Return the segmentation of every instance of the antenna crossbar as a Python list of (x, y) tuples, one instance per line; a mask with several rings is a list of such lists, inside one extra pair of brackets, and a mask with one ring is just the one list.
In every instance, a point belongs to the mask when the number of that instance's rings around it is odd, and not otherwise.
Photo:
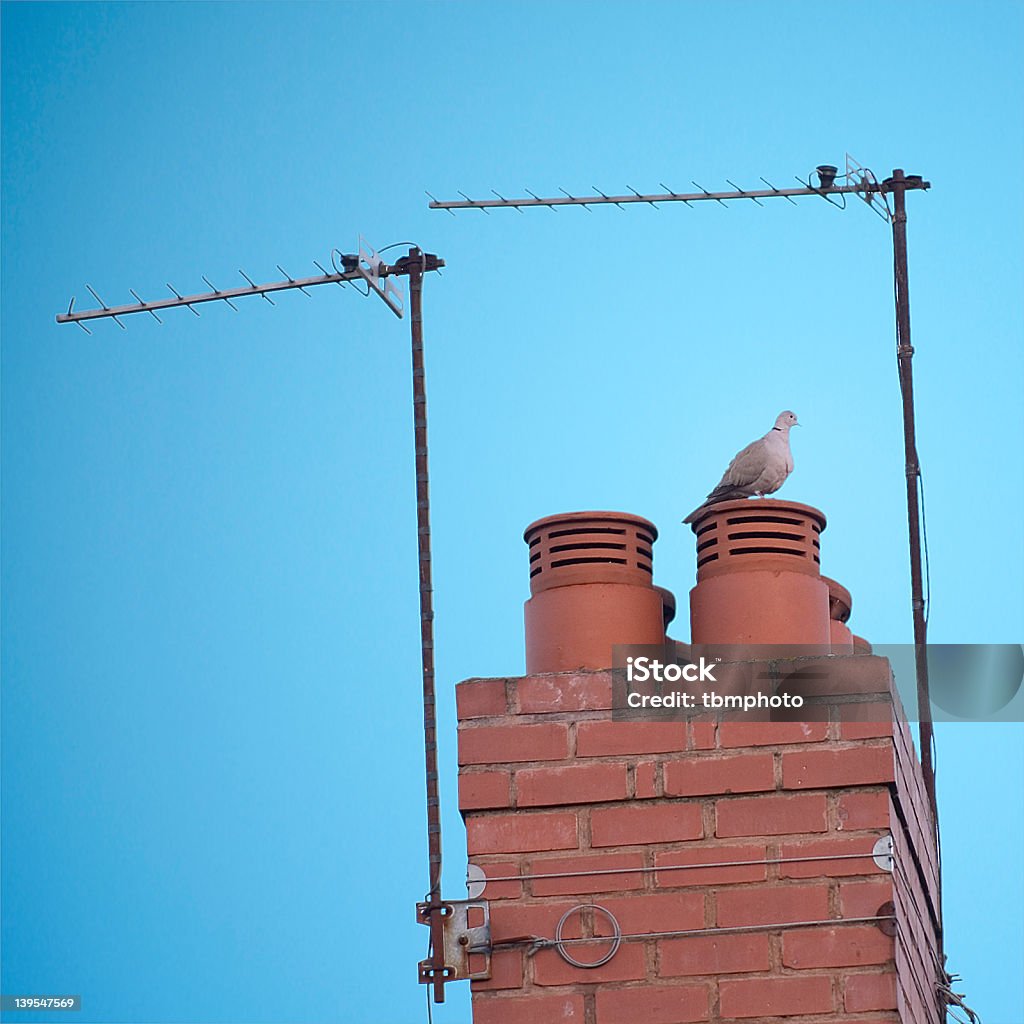
[(304, 289), (312, 286), (335, 283), (342, 285), (345, 281), (361, 280), (365, 277), (356, 269), (338, 273), (328, 273), (304, 279), (292, 279), (223, 290), (214, 290), (210, 292), (183, 296), (178, 294), (168, 299), (149, 301), (140, 300), (134, 304), (77, 311), (73, 309), (74, 299), (67, 313), (56, 315), (56, 323), (78, 322), (102, 318), (110, 318), (143, 312), (154, 313), (159, 310), (216, 301), (225, 301), (230, 305), (232, 299), (294, 289)]
[(139, 313), (148, 313), (161, 323), (156, 311), (185, 306), (198, 316), (195, 306), (202, 303), (223, 301), (237, 312), (237, 308), (231, 300), (259, 295), (272, 305), (271, 293), (297, 289), (308, 295), (307, 288), (334, 283), (343, 288), (347, 282), (362, 280), (367, 286), (365, 295), (375, 291), (397, 317), (402, 318), (404, 309), (403, 293), (390, 278), (437, 271), (445, 265), (443, 259), (416, 249), (416, 261), (405, 256), (394, 264), (386, 264), (371, 246), (360, 236), (358, 254), (345, 254), (336, 249), (331, 252), (332, 274), (315, 259), (313, 263), (321, 273), (317, 276), (295, 279), (278, 264), (278, 268), (286, 279), (257, 285), (244, 271), (238, 270), (248, 286), (219, 291), (204, 274), (203, 279), (212, 291), (184, 296), (171, 284), (166, 284), (173, 297), (146, 302), (133, 289), (129, 289), (138, 302), (114, 307), (109, 307), (90, 285), (85, 286), (101, 306), (97, 309), (74, 311), (74, 296), (66, 313), (56, 315), (56, 323), (75, 323), (87, 333), (91, 333), (82, 321), (111, 318), (124, 329), (119, 317)]
[[(578, 206), (588, 207), (594, 205), (640, 203), (653, 205), (662, 202), (683, 202), (753, 200), (816, 195), (826, 198), (831, 195), (854, 193), (864, 195), (890, 192), (891, 188), (885, 183), (863, 181), (855, 184), (838, 185), (822, 188), (806, 185), (798, 188), (742, 190), (734, 187), (733, 191), (684, 193), (669, 192), (656, 194), (631, 193), (623, 195), (607, 195), (601, 192), (594, 196), (575, 196), (568, 194), (545, 198), (532, 195), (528, 198), (511, 198), (447, 200), (437, 200), (432, 197), (428, 208), (445, 210), (535, 207)], [(929, 189), (931, 183), (918, 179), (908, 179), (906, 189)]]

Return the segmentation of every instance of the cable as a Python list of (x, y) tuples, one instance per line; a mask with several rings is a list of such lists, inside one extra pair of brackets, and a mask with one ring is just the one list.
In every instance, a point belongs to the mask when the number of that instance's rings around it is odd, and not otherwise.
[[(969, 1007), (963, 1002), (963, 994), (959, 994), (952, 991), (951, 986), (954, 982), (962, 980), (959, 975), (953, 975), (943, 972), (945, 976), (945, 983), (937, 985), (937, 990), (945, 1000), (948, 1015), (959, 1024), (982, 1024), (982, 1019), (980, 1015)], [(957, 1015), (950, 1007), (955, 1007), (963, 1011), (968, 1016), (965, 1018)]]
[[(911, 895), (908, 903), (913, 906), (918, 925), (924, 933), (935, 932), (937, 937), (937, 923), (929, 918), (926, 922), (917, 900)], [(906, 893), (912, 893), (913, 887), (902, 867), (898, 866), (894, 874), (894, 880), (899, 881)], [(933, 954), (933, 966), (939, 976), (944, 977), (946, 973), (937, 950)]]
[[(919, 454), (915, 440), (911, 453), (913, 460), (917, 494), (916, 498), (921, 518), (921, 536), (924, 556), (925, 588), (923, 616), (925, 628), (927, 627), (930, 611), (930, 569), (926, 527), (924, 486)], [(897, 364), (899, 384), (902, 399), (906, 396), (907, 381), (903, 361), (902, 348), (906, 344), (897, 322)], [(899, 308), (899, 292), (898, 283), (894, 276), (894, 301)], [(909, 348), (909, 354), (912, 358), (913, 349)]]
[[(339, 270), (335, 256), (343, 256), (339, 249), (334, 248), (331, 253), (331, 260), (333, 269), (339, 274), (345, 272), (344, 267)], [(369, 296), (371, 288), (369, 282), (364, 282), (366, 286), (366, 291), (362, 292), (358, 287), (354, 279), (350, 279), (348, 283), (352, 284), (356, 291), (365, 296)]]
[[(770, 924), (671, 930), (641, 933), (617, 933), (612, 936), (599, 936), (575, 938), (547, 938), (535, 936), (525, 936), (492, 943), (492, 950), (528, 946), (533, 953), (545, 948), (558, 948), (559, 946), (604, 943), (614, 940), (618, 942), (694, 936), (773, 932), (793, 928), (866, 924), (895, 920), (895, 915), (874, 915), (869, 917), (824, 919)], [(579, 964), (576, 966), (597, 966), (597, 964)]]
[[(930, 565), (926, 515), (926, 506), (923, 474), (915, 449), (915, 460), (917, 464), (917, 474), (921, 520), (921, 527), (924, 562), (925, 584), (925, 607), (923, 612), (925, 628), (927, 629), (931, 607), (930, 584)], [(937, 763), (938, 745), (933, 731), (931, 741), (932, 785), (937, 789)], [(936, 854), (941, 880), (941, 838), (939, 820), (936, 806), (935, 821)]]
[[(893, 282), (896, 313), (897, 370), (903, 407), (904, 435), (908, 497), (908, 529), (910, 545), (915, 655), (917, 664), (918, 712), (920, 735), (920, 755), (929, 806), (932, 813), (936, 843), (939, 844), (938, 807), (936, 787), (936, 742), (930, 709), (928, 687), (927, 632), (930, 609), (930, 566), (925, 570), (928, 591), (921, 593), (921, 546), (924, 546), (924, 563), (928, 565), (927, 536), (924, 514), (924, 487), (915, 435), (912, 372), (913, 347), (910, 341), (906, 249), (904, 190), (897, 189), (893, 222), (894, 270)], [(910, 480), (914, 478), (912, 496)]]
[[(432, 1024), (432, 1011), (430, 986), (425, 984), (424, 989), (426, 998), (427, 1018), (427, 1024)], [(432, 936), (428, 940), (427, 960), (431, 960), (433, 953), (433, 945)]]
[[(493, 882), (590, 877), (610, 875), (637, 874), (728, 867), (759, 866), (774, 864), (848, 860), (857, 859), (862, 860), (871, 859), (876, 855), (869, 850), (862, 853), (856, 853), (791, 857), (784, 857), (675, 865), (627, 867), (560, 872), (524, 874), (497, 876), (485, 876), (485, 884)], [(886, 855), (896, 862), (895, 852)]]
[[(930, 612), (930, 570), (925, 507), (925, 497), (923, 475), (918, 460), (917, 467), (917, 475), (920, 498), (921, 523), (924, 559), (925, 579), (925, 600), (924, 619), (927, 626)], [(917, 454), (915, 449), (915, 461), (917, 458)]]
[[(831, 193), (831, 189), (827, 190), (821, 187), (821, 178), (819, 173), (819, 186), (815, 187), (810, 183), (811, 177), (810, 173), (806, 181), (796, 176), (797, 180), (807, 188), (812, 190), (831, 204), (842, 210), (846, 210), (846, 194), (841, 192), (835, 193)], [(829, 194), (837, 194), (842, 200), (842, 204), (835, 202), (829, 198)], [(848, 175), (838, 176), (847, 179)]]
[[(916, 439), (911, 451), (916, 477), (915, 497), (920, 515), (920, 533), (923, 552), (924, 585), (923, 630), (924, 642), (927, 649), (927, 631), (931, 607), (930, 584), (930, 562), (926, 518), (925, 488)], [(905, 397), (907, 384), (901, 352), (905, 343), (897, 321), (897, 340), (898, 374), (901, 396)], [(936, 794), (937, 780), (937, 742), (933, 729), (930, 734), (929, 751), (931, 766), (931, 791)], [(939, 863), (941, 885), (941, 836), (936, 795), (933, 811), (937, 859)], [(899, 309), (899, 288), (898, 281), (894, 274), (894, 299)], [(911, 346), (908, 353), (912, 359), (913, 350)], [(919, 714), (924, 713), (919, 708)]]
[[(937, 923), (934, 915), (928, 907), (922, 907), (913, 895), (915, 886), (901, 862), (896, 866), (893, 874), (894, 880), (899, 882), (909, 895), (909, 905), (913, 907), (917, 922), (922, 931), (926, 933), (935, 930)], [(928, 897), (927, 884), (919, 865), (915, 865), (917, 877), (917, 886), (924, 896)], [(935, 966), (941, 969), (942, 965), (936, 958)]]

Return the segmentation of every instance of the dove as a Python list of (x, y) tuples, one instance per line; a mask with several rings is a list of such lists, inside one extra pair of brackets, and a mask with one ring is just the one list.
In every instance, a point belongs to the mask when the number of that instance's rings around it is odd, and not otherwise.
[(789, 410), (779, 413), (773, 428), (761, 438), (748, 445), (733, 458), (719, 483), (708, 495), (705, 501), (684, 519), (683, 523), (692, 523), (703, 509), (716, 503), (755, 495), (762, 497), (778, 490), (793, 470), (794, 465), (789, 443), (789, 429), (798, 424), (796, 415)]

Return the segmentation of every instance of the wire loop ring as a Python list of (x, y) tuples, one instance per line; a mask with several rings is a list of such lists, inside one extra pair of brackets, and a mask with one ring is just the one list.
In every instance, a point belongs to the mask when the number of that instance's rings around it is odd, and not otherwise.
[[(612, 913), (605, 908), (595, 904), (582, 904), (571, 908), (564, 913), (558, 923), (555, 934), (554, 946), (562, 959), (571, 965), (583, 969), (594, 969), (602, 966), (610, 961), (619, 949), (622, 938), (621, 928), (617, 920)], [(576, 959), (566, 951), (562, 934), (564, 926), (571, 915), (586, 909), (591, 909), (605, 915), (613, 930), (613, 935), (606, 938), (611, 942), (611, 946), (607, 953), (598, 960), (591, 962), (582, 962)]]

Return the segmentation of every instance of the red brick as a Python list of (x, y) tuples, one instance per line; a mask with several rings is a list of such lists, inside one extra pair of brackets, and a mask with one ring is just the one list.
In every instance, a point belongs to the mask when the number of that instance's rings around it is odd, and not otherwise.
[(720, 984), (720, 1016), (727, 1018), (754, 1018), (830, 1012), (834, 1008), (831, 976), (723, 980)]
[[(519, 898), (522, 894), (523, 888), (522, 881), (487, 882), (484, 896), (487, 900), (512, 899)], [(522, 874), (518, 861), (501, 861), (478, 865), (484, 872), (487, 878), (500, 878)]]
[[(681, 892), (645, 895), (641, 894), (615, 898), (602, 898), (600, 904), (611, 912), (617, 919), (623, 932), (636, 934), (657, 931), (700, 929), (704, 924), (704, 894), (700, 892)], [(596, 915), (599, 922), (602, 915)]]
[(564, 723), (544, 723), (491, 726), (460, 727), (458, 735), (459, 761), (460, 765), (556, 760), (563, 760), (568, 754), (568, 725)]
[(887, 789), (869, 791), (861, 791), (841, 794), (837, 804), (837, 813), (836, 830), (841, 831), (853, 831), (862, 829), (883, 828), (889, 827), (891, 822), (891, 810), (890, 795)]
[(596, 764), (577, 764), (569, 766), (518, 770), (516, 774), (517, 807), (563, 805), (618, 800), (625, 800), (627, 795), (627, 766), (623, 763), (600, 763)]
[[(533, 974), (535, 983), (542, 986), (567, 985), (582, 983), (602, 983), (644, 980), (646, 973), (645, 949), (642, 943), (628, 942), (621, 945), (611, 961), (599, 968), (577, 968), (564, 961), (555, 949), (542, 950), (534, 958)], [(567, 950), (573, 958), (583, 963), (597, 961), (609, 951), (611, 940), (604, 943), (583, 944), (568, 946)]]
[[(872, 1017), (865, 1017), (857, 1016), (855, 1019), (855, 1024), (903, 1024), (907, 1018), (902, 1018), (895, 1010), (882, 1016)], [(928, 1015), (922, 1015), (918, 1019), (928, 1020)]]
[[(765, 845), (703, 847), (657, 853), (655, 859), (657, 888), (663, 888), (765, 881), (767, 875)], [(758, 862), (731, 867), (713, 866), (725, 862), (743, 862), (748, 861)], [(683, 865), (687, 870), (663, 870)], [(690, 865), (711, 865), (705, 868)]]
[[(732, 661), (715, 658), (716, 663), (713, 669), (714, 679), (708, 688), (720, 696), (742, 696), (754, 693), (762, 688), (762, 681), (771, 678), (765, 662), (752, 660)], [(728, 716), (729, 711), (720, 713)], [(706, 687), (700, 686), (702, 692)]]
[(569, 812), (555, 813), (527, 813), (520, 812), (512, 814), (493, 814), (470, 818), (467, 822), (467, 846), (470, 857), (481, 854), (523, 852), (564, 849), (575, 849), (578, 845), (577, 821), (575, 814)]
[(656, 767), (656, 762), (641, 762), (636, 765), (635, 772), (635, 798), (651, 798), (663, 795), (658, 792)]
[[(521, 949), (508, 949), (493, 952), (491, 958), (491, 977), (487, 980), (471, 982), (472, 992), (507, 989), (521, 989), (523, 984), (523, 953)], [(476, 965), (471, 957), (470, 970), (476, 970)]]
[(719, 724), (713, 721), (691, 720), (689, 724), (690, 734), (690, 749), (697, 750), (715, 749), (716, 744), (716, 730)]
[[(826, 839), (813, 843), (796, 843), (783, 845), (780, 852), (783, 858), (798, 857), (818, 857), (839, 856), (845, 858), (840, 860), (799, 860), (778, 865), (782, 878), (799, 879), (812, 879), (823, 875), (832, 878), (854, 874), (881, 874), (883, 869), (874, 862), (870, 851), (877, 839), (870, 836), (852, 836), (844, 839)], [(849, 857), (861, 852), (863, 857)]]
[(703, 837), (703, 825), (700, 805), (692, 803), (675, 802), (666, 804), (630, 806), (596, 809), (591, 814), (591, 846), (596, 847), (631, 845), (642, 845), (699, 839)]
[(482, 717), (503, 716), (507, 714), (506, 683), (505, 679), (471, 679), (460, 683), (456, 687), (457, 715), (459, 721)]
[[(543, 879), (536, 878), (531, 882), (534, 896), (595, 893), (637, 889), (644, 888), (644, 874), (639, 871), (624, 871), (620, 874), (584, 874), (572, 877)], [(643, 867), (643, 855), (638, 853), (592, 855), (563, 858), (535, 859), (530, 862), (529, 873), (591, 872)]]
[(860, 746), (841, 749), (813, 749), (796, 751), (784, 754), (782, 759), (784, 788), (823, 788), (883, 783), (894, 781), (894, 757), (891, 742), (882, 745)]
[(686, 722), (635, 722), (589, 721), (579, 723), (577, 735), (577, 755), (581, 757), (683, 751), (686, 743)]
[(893, 736), (895, 709), (892, 703), (874, 702), (860, 702), (858, 703), (836, 705), (840, 716), (839, 735), (843, 740), (856, 740)]
[(827, 884), (809, 885), (778, 885), (726, 890), (717, 893), (717, 924), (721, 927), (799, 922), (803, 921), (824, 920), (829, 917), (829, 890)]
[(549, 1021), (561, 1024), (584, 1024), (584, 1001), (582, 995), (567, 993), (555, 995), (501, 996), (474, 999), (472, 1008), (473, 1024), (536, 1024)]
[(659, 941), (660, 963), (659, 975), (665, 977), (677, 976), (710, 975), (767, 971), (770, 967), (769, 935), (765, 934), (695, 936)]
[[(529, 935), (553, 937), (559, 920), (564, 914), (579, 903), (572, 901), (561, 901), (545, 900), (531, 903), (519, 901), (512, 903), (500, 903), (491, 906), (491, 921), (492, 941), (501, 942)], [(568, 937), (577, 937), (581, 934), (578, 927), (578, 917), (572, 917), (567, 923), (563, 933)]]
[(808, 794), (797, 796), (765, 796), (717, 801), (716, 806), (716, 834), (720, 837), (774, 835), (793, 833), (823, 832), (827, 830), (827, 803), (825, 794)]
[(803, 969), (826, 967), (858, 966), (883, 964), (892, 959), (894, 954), (894, 943), (892, 938), (883, 934), (876, 926), (850, 925), (830, 928), (822, 927), (786, 931), (783, 936), (783, 964), (787, 967)]
[(509, 807), (511, 803), (510, 798), (510, 775), (507, 771), (462, 772), (458, 780), (459, 806), (461, 810), (491, 809)]
[(799, 685), (799, 692), (806, 697), (815, 696), (830, 698), (837, 696), (875, 694), (888, 695), (891, 691), (891, 672), (887, 659), (877, 656), (852, 655), (841, 657), (830, 657), (802, 660), (793, 673), (781, 681), (779, 688), (780, 692), (785, 691), (790, 680)]
[(859, 918), (876, 916), (879, 908), (886, 903), (893, 901), (893, 887), (890, 875), (876, 880), (848, 882), (840, 883), (839, 890), (840, 911), (842, 918)]
[(881, 869), (875, 864), (871, 852), (876, 839), (870, 835), (837, 839), (828, 839), (815, 842), (782, 845), (781, 852), (782, 858), (839, 856), (846, 858), (854, 853), (864, 855), (847, 859), (797, 861), (779, 864), (781, 877), (803, 878), (823, 876), (833, 877), (881, 873)]
[(828, 732), (828, 722), (763, 722), (723, 721), (719, 727), (719, 745), (724, 748), (816, 742), (826, 739)]
[(666, 763), (664, 768), (665, 792), (666, 796), (686, 796), (766, 791), (775, 790), (773, 755), (769, 753), (759, 754), (738, 754), (722, 757), (700, 756)]
[(847, 1012), (854, 1012), (891, 1009), (897, 1009), (895, 972), (853, 975), (846, 977), (844, 985), (844, 1007)]
[(591, 710), (609, 710), (612, 706), (612, 686), (610, 673), (603, 672), (573, 674), (567, 673), (522, 677), (515, 682), (520, 713), (539, 713), (572, 712)]
[[(616, 989), (602, 988), (596, 991), (596, 1018), (599, 1024), (683, 1024), (708, 1019), (710, 1010), (709, 992), (705, 986), (682, 985), (643, 985)], [(538, 1016), (532, 1024), (543, 1020), (544, 1024), (557, 1019)]]
[[(867, 1018), (859, 1016), (855, 1018), (855, 1024), (902, 1024), (901, 1018), (894, 1010), (892, 1013), (888, 1013), (883, 1016)], [(927, 1017), (922, 1017), (921, 1019), (927, 1019)]]

